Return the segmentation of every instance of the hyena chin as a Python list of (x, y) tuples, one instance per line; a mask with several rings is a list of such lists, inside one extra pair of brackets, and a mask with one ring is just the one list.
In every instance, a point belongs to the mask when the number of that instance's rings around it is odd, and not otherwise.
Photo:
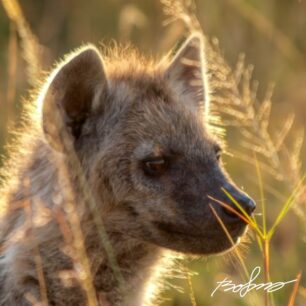
[[(156, 63), (143, 60), (136, 54), (123, 54), (103, 58), (95, 47), (87, 46), (70, 55), (50, 76), (38, 97), (39, 111), (29, 117), (18, 149), (5, 168), (7, 175), (1, 191), (3, 207), (0, 225), (1, 250), (0, 263), (0, 305), (32, 305), (34, 301), (50, 305), (149, 305), (151, 297), (147, 288), (155, 284), (161, 262), (168, 249), (184, 253), (205, 255), (222, 252), (230, 248), (245, 231), (247, 225), (235, 212), (239, 210), (234, 202), (238, 201), (245, 214), (251, 215), (255, 207), (253, 200), (236, 187), (224, 170), (220, 159), (221, 149), (215, 139), (209, 135), (205, 122), (208, 117), (208, 106), (205, 102), (206, 91), (203, 42), (200, 34), (193, 34), (173, 56)], [(220, 224), (221, 219), (227, 230), (227, 235)], [(226, 203), (226, 207), (216, 201)]]

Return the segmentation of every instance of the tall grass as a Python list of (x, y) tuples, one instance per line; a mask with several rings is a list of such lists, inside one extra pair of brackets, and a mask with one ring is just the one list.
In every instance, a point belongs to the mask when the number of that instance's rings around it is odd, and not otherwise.
[[(201, 31), (205, 39), (208, 75), (210, 90), (209, 98), (211, 111), (210, 126), (212, 130), (225, 140), (225, 132), (229, 133), (233, 131), (239, 135), (240, 142), (237, 149), (228, 146), (227, 153), (240, 160), (242, 164), (254, 166), (254, 181), (258, 188), (260, 207), (262, 219), (250, 218), (235, 199), (224, 190), (227, 195), (236, 205), (239, 211), (238, 215), (248, 224), (253, 233), (262, 257), (256, 259), (263, 267), (265, 283), (273, 280), (273, 257), (271, 257), (272, 242), (282, 222), (292, 210), (303, 224), (306, 220), (306, 203), (305, 176), (302, 171), (301, 154), (304, 133), (303, 129), (294, 129), (294, 114), (288, 114), (283, 120), (282, 129), (271, 132), (270, 120), (272, 107), (272, 89), (269, 89), (263, 101), (258, 101), (256, 94), (256, 83), (252, 82), (252, 67), (246, 65), (244, 57), (240, 57), (234, 69), (228, 64), (221, 51), (218, 41), (207, 36), (197, 16), (196, 4), (190, 0), (160, 0), (161, 8), (166, 16), (165, 25), (177, 23), (183, 24), (188, 32)], [(27, 74), (30, 85), (36, 86), (44, 67), (48, 53), (32, 32), (17, 0), (1, 0), (11, 24), (11, 30), (9, 46), (10, 53), (8, 75), (7, 107), (12, 105), (16, 92), (16, 56), (18, 48), (16, 30), (19, 34), (22, 54), (27, 64)], [(83, 267), (74, 271), (86, 293), (89, 305), (99, 305), (93, 286), (89, 264), (84, 245), (84, 239), (77, 210), (73, 205), (72, 193), (69, 189), (69, 173), (63, 173), (68, 189), (65, 209), (70, 213), (68, 214), (59, 210), (55, 217), (60, 226), (67, 245), (67, 250), (76, 266)], [(299, 63), (305, 64), (305, 59), (293, 42), (261, 14), (244, 1), (232, 0), (228, 2), (266, 36), (267, 32), (276, 34), (271, 36), (274, 43), (289, 60), (298, 59)], [(90, 196), (77, 160), (73, 158), (75, 167), (79, 172), (79, 183), (84, 191), (85, 197), (95, 216), (95, 222), (102, 242), (106, 249), (113, 268), (119, 282), (124, 286), (124, 281), (115, 259), (102, 222), (94, 210), (95, 206)], [(288, 306), (296, 305), (297, 297), (300, 291), (302, 296), (306, 296), (302, 283), (302, 273), (295, 271), (297, 281), (286, 301)], [(189, 300), (192, 306), (201, 305), (197, 302), (200, 293), (193, 288), (193, 280), (186, 266), (186, 278)], [(254, 293), (249, 305), (260, 305), (260, 298), (265, 306), (276, 305), (273, 295)], [(252, 267), (243, 257), (238, 247), (232, 250), (244, 272), (243, 279), (248, 279)], [(44, 279), (38, 248), (36, 262), (44, 305), (48, 305)], [(265, 198), (266, 192), (271, 195), (280, 208), (275, 218), (271, 218)], [(234, 244), (222, 220), (211, 205), (213, 213), (222, 227), (229, 240)], [(231, 207), (211, 197), (212, 201), (236, 213)], [(279, 190), (279, 186), (287, 186), (286, 189), (292, 191), (289, 196)], [(67, 172), (65, 165), (60, 165), (60, 169)], [(302, 226), (302, 230), (306, 231), (306, 226)]]

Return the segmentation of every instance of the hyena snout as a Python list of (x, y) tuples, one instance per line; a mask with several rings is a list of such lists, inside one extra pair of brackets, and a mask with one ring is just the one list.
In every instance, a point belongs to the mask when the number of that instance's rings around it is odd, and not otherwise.
[[(233, 186), (234, 185), (227, 184), (223, 189), (227, 191), (225, 192), (224, 193), (223, 202), (227, 204), (241, 215), (243, 215), (243, 214), (242, 210), (250, 216), (251, 216), (254, 211), (256, 207), (256, 204), (254, 200), (248, 195), (244, 192)], [(232, 219), (239, 219), (240, 217), (236, 213), (229, 209), (224, 206), (223, 205), (222, 210), (223, 212), (226, 217)]]

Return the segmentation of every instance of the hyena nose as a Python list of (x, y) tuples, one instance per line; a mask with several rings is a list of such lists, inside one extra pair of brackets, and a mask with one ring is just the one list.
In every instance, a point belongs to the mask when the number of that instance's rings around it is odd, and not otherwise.
[[(231, 207), (241, 214), (243, 214), (243, 213), (239, 207), (240, 206), (243, 210), (246, 214), (247, 213), (250, 217), (254, 211), (256, 207), (256, 204), (254, 200), (249, 196), (245, 193), (240, 190), (239, 190), (232, 186), (228, 187), (228, 185), (226, 189), (228, 191), (231, 196), (232, 199), (227, 198), (226, 202), (230, 204)], [(228, 209), (224, 208), (224, 213), (229, 216), (233, 218), (234, 217), (239, 218), (237, 215)]]
[[(249, 215), (251, 215), (254, 211), (256, 207), (256, 205), (255, 201), (246, 194), (244, 193), (239, 193), (241, 194), (234, 199), (241, 205), (241, 206), (245, 212)], [(234, 204), (235, 206), (235, 203)]]

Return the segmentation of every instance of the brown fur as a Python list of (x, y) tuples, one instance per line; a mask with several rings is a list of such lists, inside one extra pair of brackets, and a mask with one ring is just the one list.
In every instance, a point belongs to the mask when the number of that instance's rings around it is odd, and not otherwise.
[[(208, 194), (232, 205), (220, 188), (225, 188), (239, 200), (250, 214), (253, 209), (250, 199), (233, 185), (216, 157), (217, 143), (209, 134), (205, 125), (208, 108), (204, 101), (206, 87), (203, 78), (204, 68), (202, 39), (198, 34), (187, 41), (172, 60), (165, 60), (158, 64), (144, 60), (136, 53), (125, 52), (104, 58), (104, 63), (95, 47), (89, 46), (78, 50), (66, 58), (52, 73), (39, 94), (37, 110), (30, 110), (29, 127), (24, 131), (17, 149), (6, 166), (7, 173), (2, 190), (3, 213), (0, 225), (1, 252), (0, 263), (0, 305), (31, 305), (30, 299), (43, 302), (47, 297), (49, 305), (96, 305), (90, 298), (91, 283), (95, 293), (94, 298), (104, 305), (149, 305), (152, 300), (152, 288), (157, 282), (161, 269), (169, 263), (170, 249), (179, 252), (204, 255), (221, 252), (230, 248), (230, 243), (210, 210)], [(229, 215), (219, 205), (214, 205), (235, 241), (244, 233), (245, 225), (242, 221)], [(166, 165), (152, 174), (148, 164), (162, 158)], [(85, 280), (81, 280), (77, 270), (81, 268), (90, 273)], [(86, 260), (80, 255), (84, 251), (89, 263), (89, 271), (86, 270)], [(72, 276), (65, 282), (65, 276)]]

